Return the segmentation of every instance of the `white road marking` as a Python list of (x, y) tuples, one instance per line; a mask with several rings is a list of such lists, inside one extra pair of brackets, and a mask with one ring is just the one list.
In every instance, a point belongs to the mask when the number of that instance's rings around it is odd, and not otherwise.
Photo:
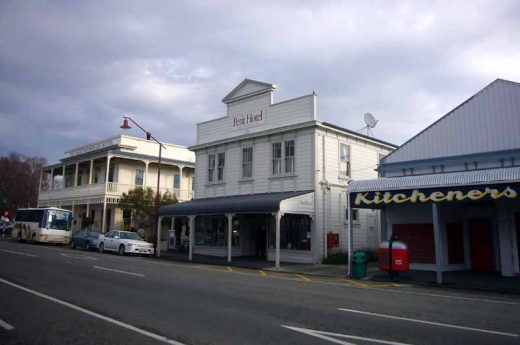
[(0, 278), (0, 282), (11, 286), (26, 292), (45, 299), (67, 307), (86, 314), (97, 318), (114, 324), (127, 329), (131, 330), (140, 334), (168, 344), (175, 345), (186, 345), (176, 341), (154, 333), (141, 329), (131, 325), (106, 316), (89, 310), (64, 301), (56, 298), (19, 285)]
[(145, 277), (145, 275), (137, 273), (135, 273), (119, 270), (113, 269), (97, 266), (93, 266), (93, 268), (104, 270), (111, 271), (119, 273), (131, 275), (136, 276)]
[(343, 345), (355, 345), (355, 344), (345, 341), (334, 338), (333, 337), (350, 339), (357, 340), (366, 341), (376, 343), (391, 345), (408, 345), (408, 344), (377, 339), (357, 336), (335, 333), (315, 330), (296, 327), (281, 325), (283, 327), (312, 336), (322, 339), (327, 340), (331, 342)]
[(6, 330), (8, 331), (14, 329), (14, 327), (6, 322), (0, 319), (0, 326)]
[(78, 255), (72, 254), (60, 253), (60, 255), (61, 255), (68, 258), (86, 259), (89, 260), (95, 260), (97, 261), (99, 259), (85, 255)]
[(9, 253), (15, 254), (22, 255), (30, 257), (37, 257), (36, 255), (20, 252), (7, 250), (3, 249), (0, 249), (0, 251), (4, 252)]
[(386, 292), (390, 292), (406, 294), (422, 296), (436, 297), (466, 301), (470, 301), (492, 303), (512, 305), (519, 305), (520, 307), (520, 302), (514, 302), (499, 300), (489, 299), (485, 299), (466, 297), (448, 295), (428, 293), (415, 292), (409, 291), (405, 291), (390, 289), (372, 288), (368, 288), (370, 289), (382, 291)]
[(369, 312), (350, 309), (338, 308), (341, 312), (342, 311), (361, 314), (380, 317), (393, 319), (413, 322), (426, 324), (444, 327), (460, 329), (472, 331), (505, 336), (516, 337), (520, 336), (518, 334), (496, 331), (476, 328), (457, 325), (448, 324), (429, 321), (413, 319), (383, 314)]

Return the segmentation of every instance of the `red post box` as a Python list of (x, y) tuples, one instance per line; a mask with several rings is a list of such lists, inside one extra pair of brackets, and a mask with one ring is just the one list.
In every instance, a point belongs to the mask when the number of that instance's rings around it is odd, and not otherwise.
[[(394, 241), (392, 245), (392, 271), (397, 272), (405, 272), (409, 270), (409, 266), (410, 262), (409, 257), (409, 250), (406, 244), (398, 241)], [(380, 244), (378, 252), (379, 260), (379, 268), (382, 270), (389, 271), (389, 266), (388, 262), (389, 258), (389, 242), (385, 241)]]

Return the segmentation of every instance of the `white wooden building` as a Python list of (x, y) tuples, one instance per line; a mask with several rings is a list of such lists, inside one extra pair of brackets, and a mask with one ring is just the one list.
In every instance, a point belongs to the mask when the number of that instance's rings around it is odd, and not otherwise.
[(352, 182), (349, 186), (353, 208), (381, 208), (383, 216), (382, 237), (387, 238), (392, 234), (409, 246), (411, 253), (411, 269), (436, 271), (438, 283), (442, 283), (442, 273), (448, 271), (468, 270), (484, 272), (498, 272), (504, 276), (520, 275), (520, 121), (520, 83), (497, 79), (486, 87), (409, 140), (381, 161), (379, 179)]
[[(313, 93), (297, 98), (275, 103), (272, 98), (276, 87), (272, 84), (246, 79), (221, 100), (227, 105), (226, 116), (198, 124), (196, 144), (190, 148), (196, 155), (195, 199), (189, 202), (160, 208), (162, 217), (181, 217), (191, 225), (190, 253), (226, 256), (230, 262), (233, 256), (266, 256), (267, 260), (308, 263), (319, 263), (327, 254), (327, 233), (339, 234), (339, 241), (330, 250), (347, 251), (346, 214), (346, 185), (349, 180), (375, 178), (379, 159), (395, 148), (392, 144), (317, 120), (317, 95)], [(377, 211), (361, 210), (354, 221), (355, 231), (354, 247), (359, 248), (376, 248), (378, 241), (379, 228)]]
[[(82, 219), (89, 217), (95, 220), (91, 228), (103, 232), (113, 229), (125, 229), (138, 226), (128, 215), (123, 216), (123, 211), (118, 205), (121, 195), (139, 186), (152, 188), (155, 193), (157, 186), (159, 144), (143, 139), (124, 135), (120, 135), (66, 151), (58, 163), (45, 167), (41, 173), (38, 201), (38, 207), (54, 206), (73, 210), (74, 221), (73, 230), (82, 229)], [(191, 200), (193, 193), (193, 180), (195, 164), (195, 154), (185, 147), (172, 144), (164, 143), (165, 148), (162, 152), (160, 187), (161, 194), (168, 192), (180, 201)]]

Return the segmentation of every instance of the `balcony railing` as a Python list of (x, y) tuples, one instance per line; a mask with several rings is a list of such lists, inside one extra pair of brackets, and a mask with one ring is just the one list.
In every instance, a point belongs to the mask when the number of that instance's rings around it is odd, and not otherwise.
[[(115, 196), (119, 196), (141, 186), (137, 186), (132, 184), (123, 184), (115, 182), (108, 182), (107, 186), (104, 183), (98, 184), (83, 185), (75, 187), (69, 187), (50, 190), (41, 190), (39, 194), (39, 200), (43, 201), (61, 199), (83, 198), (95, 196), (102, 196), (105, 194)], [(176, 196), (179, 201), (191, 200), (193, 196), (193, 191), (170, 188), (160, 188), (161, 195), (167, 192)], [(156, 187), (150, 186), (154, 193), (156, 193)]]

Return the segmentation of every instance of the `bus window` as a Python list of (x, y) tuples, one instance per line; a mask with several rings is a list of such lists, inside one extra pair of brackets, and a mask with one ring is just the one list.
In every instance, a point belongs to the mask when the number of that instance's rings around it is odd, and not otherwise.
[(72, 216), (70, 212), (67, 212), (59, 210), (51, 210), (53, 209), (47, 211), (47, 215), (46, 220), (47, 221), (46, 228), (53, 229), (61, 230), (70, 231), (71, 221)]

